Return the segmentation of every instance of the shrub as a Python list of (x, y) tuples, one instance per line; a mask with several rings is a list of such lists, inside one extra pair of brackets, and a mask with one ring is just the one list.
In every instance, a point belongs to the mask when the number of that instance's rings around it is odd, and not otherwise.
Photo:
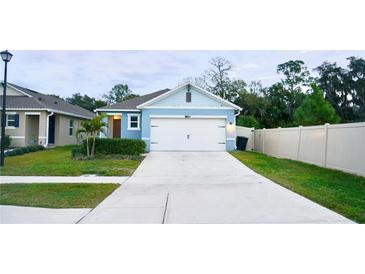
[[(9, 135), (5, 135), (4, 142), (4, 149), (6, 149), (10, 147), (11, 143), (11, 139)], [(1, 141), (1, 137), (0, 139)]]
[(23, 153), (21, 154), (29, 153), (30, 151), (31, 150), (27, 147), (22, 147), (18, 149)]
[(86, 152), (85, 154), (81, 154), (78, 153), (74, 154), (73, 155), (73, 160), (78, 160), (82, 161), (87, 160), (93, 160), (97, 159), (110, 160), (110, 159), (115, 160), (127, 160), (142, 161), (144, 158), (144, 156), (140, 155), (132, 155), (112, 154), (108, 155), (104, 154), (97, 154), (91, 157), (86, 156)]
[(252, 127), (256, 128), (260, 128), (260, 124), (255, 118), (255, 117), (247, 115), (243, 115), (238, 117), (236, 123), (237, 126), (248, 127), (252, 128)]
[(72, 158), (78, 158), (82, 157), (87, 154), (86, 153), (83, 148), (83, 146), (80, 145), (73, 147), (71, 151)]
[[(145, 152), (146, 146), (145, 142), (143, 140), (133, 139), (118, 139), (100, 138), (95, 139), (95, 150), (97, 154), (108, 155), (116, 154), (125, 155), (139, 155)], [(86, 155), (86, 140), (84, 140), (82, 146), (80, 150), (77, 150), (84, 155)], [(93, 142), (90, 137), (89, 142)]]
[(16, 150), (13, 150), (9, 151), (5, 153), (5, 157), (8, 156), (16, 156), (17, 155)]
[(28, 146), (24, 147), (16, 148), (10, 151), (7, 151), (5, 154), (5, 156), (14, 156), (21, 155), (26, 153), (33, 152), (46, 149), (45, 148), (45, 147), (41, 145), (36, 145), (32, 146)]

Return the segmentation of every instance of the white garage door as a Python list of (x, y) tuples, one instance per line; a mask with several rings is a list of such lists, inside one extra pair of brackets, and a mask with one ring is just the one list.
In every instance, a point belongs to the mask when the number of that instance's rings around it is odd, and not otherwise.
[(205, 119), (197, 118), (151, 118), (151, 135), (150, 139), (151, 143), (151, 151), (226, 151), (226, 130), (225, 119), (217, 118), (203, 118)]

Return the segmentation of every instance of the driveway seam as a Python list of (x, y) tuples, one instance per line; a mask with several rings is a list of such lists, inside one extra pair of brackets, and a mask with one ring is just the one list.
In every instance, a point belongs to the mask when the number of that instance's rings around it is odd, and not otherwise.
[(167, 210), (168, 203), (169, 197), (169, 192), (167, 192), (166, 201), (164, 211), (162, 222), (163, 225), (165, 222), (165, 218)]
[(75, 224), (77, 224), (83, 220), (86, 216), (90, 214), (90, 213), (93, 209), (90, 210), (90, 211), (78, 220)]
[(98, 207), (99, 207), (101, 203), (102, 203), (107, 199), (121, 187), (122, 187), (122, 185), (128, 181), (131, 177), (131, 176), (126, 179), (126, 180), (119, 184), (121, 185), (117, 188), (107, 197), (97, 205), (93, 208), (84, 216), (78, 220), (75, 224), (78, 224), (92, 212)]

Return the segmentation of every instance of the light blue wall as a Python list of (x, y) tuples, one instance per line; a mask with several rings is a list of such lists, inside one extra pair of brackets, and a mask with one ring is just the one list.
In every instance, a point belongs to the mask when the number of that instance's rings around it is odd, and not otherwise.
[[(141, 139), (141, 130), (128, 130), (128, 114), (142, 114), (139, 112), (126, 112), (108, 111), (103, 112), (106, 113), (112, 113), (115, 115), (121, 115), (121, 138), (134, 139)], [(104, 118), (104, 120), (107, 124), (108, 123), (107, 118)], [(101, 134), (102, 139), (107, 137)], [(107, 130), (113, 130), (111, 129), (107, 128)]]
[[(141, 130), (128, 130), (128, 114), (140, 114), (140, 112), (122, 112), (121, 131), (121, 136), (122, 138), (133, 139), (141, 139)], [(140, 123), (140, 127), (142, 127), (142, 126)], [(141, 123), (141, 121), (139, 122)], [(140, 118), (141, 120), (141, 117)]]
[[(234, 110), (232, 109), (143, 109), (141, 117), (142, 125), (142, 133), (141, 138), (145, 141), (147, 146), (148, 152), (150, 148), (150, 115), (198, 115), (227, 116), (227, 123), (231, 123), (234, 125), (235, 121)], [(226, 140), (226, 149), (230, 151), (235, 149), (235, 140)]]
[(161, 100), (154, 103), (153, 106), (156, 107), (177, 107), (181, 108), (188, 107), (216, 107), (216, 108), (221, 106), (221, 103), (209, 97), (205, 94), (203, 94), (197, 90), (193, 87), (190, 88), (191, 95), (192, 99), (190, 103), (186, 102), (186, 93), (188, 90), (186, 86), (185, 86), (183, 87), (182, 87), (173, 94)]

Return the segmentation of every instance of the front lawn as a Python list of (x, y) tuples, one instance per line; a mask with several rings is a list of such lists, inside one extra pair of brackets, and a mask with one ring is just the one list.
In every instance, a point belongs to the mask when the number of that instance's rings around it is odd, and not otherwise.
[(38, 183), (32, 184), (0, 184), (0, 204), (3, 205), (26, 206), (34, 207), (57, 208), (94, 208), (117, 188), (120, 184), (87, 184), (83, 183), (73, 184), (64, 184), (50, 183), (48, 184)]
[(0, 171), (1, 175), (24, 176), (79, 176), (85, 174), (96, 174), (106, 176), (127, 176), (131, 175), (141, 162), (137, 160), (115, 159), (104, 159), (82, 160), (73, 160), (71, 157), (71, 152), (72, 146), (64, 146), (42, 151), (32, 152), (24, 155), (7, 157), (5, 159), (5, 166)]
[(251, 152), (232, 152), (232, 155), (250, 168), (262, 175), (291, 190), (318, 203), (359, 223), (365, 223), (365, 178), (335, 170), (328, 169), (296, 161), (285, 159), (280, 159), (257, 153)]

